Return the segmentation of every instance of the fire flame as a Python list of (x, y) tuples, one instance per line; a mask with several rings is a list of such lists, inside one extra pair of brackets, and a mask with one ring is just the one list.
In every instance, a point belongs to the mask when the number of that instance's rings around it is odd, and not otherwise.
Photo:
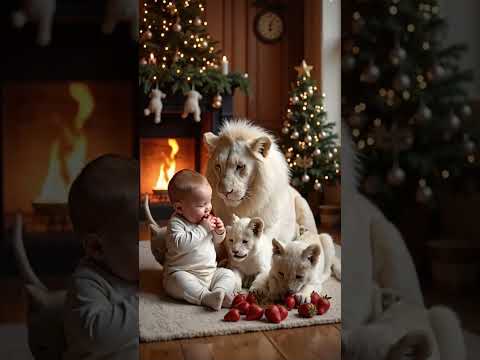
[(40, 194), (35, 201), (38, 203), (66, 203), (70, 185), (86, 163), (87, 149), (87, 140), (85, 132), (83, 128), (86, 121), (92, 113), (94, 108), (94, 100), (89, 88), (86, 84), (74, 82), (69, 85), (69, 90), (70, 96), (78, 102), (78, 107), (76, 115), (72, 122), (65, 122), (58, 118), (54, 118), (54, 122), (61, 128), (61, 136), (52, 143), (50, 150), (48, 172), (43, 184)]
[(154, 188), (156, 190), (168, 190), (168, 181), (172, 178), (176, 171), (176, 162), (175, 157), (179, 150), (179, 145), (175, 139), (168, 139), (168, 144), (171, 148), (170, 157), (165, 156), (165, 161), (160, 164), (159, 176), (157, 180), (156, 184)]

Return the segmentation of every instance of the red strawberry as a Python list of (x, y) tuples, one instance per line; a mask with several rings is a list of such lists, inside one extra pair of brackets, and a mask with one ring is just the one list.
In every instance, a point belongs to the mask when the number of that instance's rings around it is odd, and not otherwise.
[(245, 295), (241, 294), (237, 294), (239, 295), (236, 295), (232, 302), (232, 307), (237, 307), (235, 306), (241, 303), (246, 301), (246, 299)]
[(286, 317), (287, 319), (288, 314), (288, 310), (282, 305), (277, 305), (278, 308), (281, 316), (281, 318), (283, 321)]
[(311, 303), (304, 303), (306, 304), (301, 304), (298, 309), (298, 312), (301, 317), (311, 318), (312, 317), (317, 313), (317, 309), (315, 305)]
[(293, 295), (289, 295), (285, 298), (284, 302), (287, 309), (290, 310), (296, 307), (296, 301), (294, 296)]
[(253, 303), (257, 303), (257, 299), (255, 294), (253, 293), (249, 293), (246, 299), (247, 302), (251, 304)]
[(274, 305), (269, 305), (265, 311), (265, 315), (269, 322), (278, 323), (280, 323), (282, 320), (281, 314), (279, 309), (278, 306)]
[(317, 292), (313, 291), (312, 290), (311, 297), (311, 303), (315, 305), (317, 304), (321, 297)]
[(230, 309), (224, 317), (224, 321), (235, 322), (239, 320), (240, 318), (240, 313), (238, 309)]
[(329, 310), (330, 306), (331, 305), (329, 299), (330, 301), (331, 297), (325, 296), (326, 297), (321, 297), (317, 303), (316, 308), (317, 306), (317, 313), (318, 315), (322, 315), (326, 313)]
[(261, 319), (264, 313), (264, 309), (258, 305), (256, 304), (251, 304), (248, 311), (246, 318), (246, 320), (257, 320)]
[(250, 303), (249, 303), (245, 301), (241, 303), (236, 305), (235, 308), (237, 308), (243, 316), (247, 314), (250, 307)]

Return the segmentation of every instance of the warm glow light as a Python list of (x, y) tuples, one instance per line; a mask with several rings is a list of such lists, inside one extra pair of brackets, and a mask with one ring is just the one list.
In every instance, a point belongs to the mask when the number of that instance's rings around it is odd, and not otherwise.
[(159, 176), (153, 190), (168, 190), (168, 183), (175, 173), (176, 171), (176, 162), (175, 157), (179, 150), (178, 142), (174, 139), (168, 139), (168, 145), (170, 146), (171, 150), (169, 157), (165, 157), (165, 161), (160, 164)]
[(70, 185), (80, 172), (86, 162), (87, 152), (87, 138), (84, 129), (85, 123), (92, 113), (95, 105), (93, 96), (88, 86), (83, 83), (74, 82), (69, 85), (69, 92), (72, 98), (76, 100), (78, 104), (77, 113), (70, 124), (60, 119), (54, 119), (57, 126), (61, 129), (60, 136), (54, 140), (50, 148), (48, 171), (43, 184), (40, 194), (35, 200), (36, 203), (66, 203)]

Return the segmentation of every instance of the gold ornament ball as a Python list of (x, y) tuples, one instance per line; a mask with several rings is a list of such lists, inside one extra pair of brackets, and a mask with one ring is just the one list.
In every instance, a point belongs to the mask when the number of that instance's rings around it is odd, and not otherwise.
[(287, 133), (288, 135), (289, 129), (287, 127), (283, 127), (282, 129), (282, 133), (286, 135)]
[(144, 58), (143, 57), (140, 61), (140, 65), (147, 65), (147, 60)]
[(214, 96), (213, 99), (214, 102), (222, 102), (222, 100), (223, 100), (221, 95), (219, 94), (218, 94)]
[(303, 128), (303, 129), (305, 132), (309, 131), (311, 127), (310, 126), (309, 124), (305, 124)]
[(153, 34), (152, 33), (150, 30), (148, 30), (144, 33), (145, 39), (149, 40), (152, 39)]
[(178, 23), (174, 24), (172, 27), (173, 31), (178, 32), (180, 32), (182, 30), (182, 26)]
[(202, 21), (200, 17), (196, 17), (193, 22), (195, 26), (199, 26), (202, 25)]
[(311, 135), (307, 135), (304, 140), (307, 144), (308, 143), (311, 142), (313, 138), (312, 137)]
[(220, 109), (222, 106), (222, 102), (218, 102), (216, 101), (212, 103), (212, 107), (216, 109)]

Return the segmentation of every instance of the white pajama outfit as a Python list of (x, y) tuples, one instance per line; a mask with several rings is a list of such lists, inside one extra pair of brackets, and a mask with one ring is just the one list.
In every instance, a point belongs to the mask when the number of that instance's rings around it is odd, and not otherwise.
[(166, 252), (164, 266), (164, 276), (163, 283), (165, 291), (172, 297), (185, 300), (190, 303), (201, 304), (203, 296), (211, 291), (222, 289), (228, 294), (233, 294), (235, 287), (235, 276), (231, 270), (223, 268), (217, 268), (216, 253), (214, 243), (221, 243), (224, 239), (226, 234), (218, 235), (214, 231), (210, 231), (202, 225), (192, 224), (179, 214), (174, 214), (170, 220), (167, 227)]

